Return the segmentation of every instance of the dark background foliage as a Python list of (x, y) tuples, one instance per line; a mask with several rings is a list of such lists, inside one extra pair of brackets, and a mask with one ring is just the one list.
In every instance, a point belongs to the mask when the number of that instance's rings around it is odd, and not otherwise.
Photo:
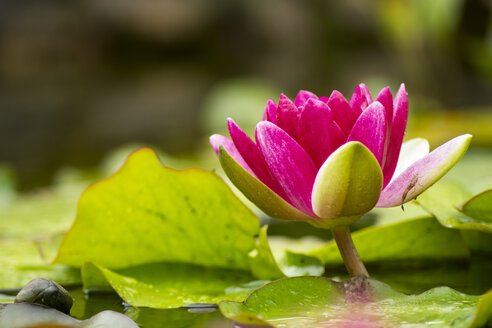
[[(273, 90), (268, 96), (276, 98), (281, 90), (292, 97), (300, 89), (312, 90), (320, 95), (328, 95), (335, 88), (349, 96), (356, 84), (364, 81), (374, 92), (388, 84), (394, 92), (401, 82), (405, 82), (411, 98), (412, 111), (472, 111), (488, 119), (492, 102), (492, 45), (491, 2), (484, 0), (355, 0), (337, 1), (315, 0), (306, 1), (196, 0), (76, 0), (72, 1), (2, 0), (0, 5), (0, 162), (14, 168), (20, 188), (25, 189), (50, 183), (54, 174), (63, 164), (84, 168), (96, 165), (108, 151), (120, 145), (135, 141), (152, 144), (172, 153), (189, 153), (204, 145), (211, 128), (203, 123), (214, 101), (227, 86), (243, 81), (246, 89)], [(262, 108), (250, 108), (251, 116), (260, 118)], [(230, 108), (229, 116), (234, 116), (236, 108)]]

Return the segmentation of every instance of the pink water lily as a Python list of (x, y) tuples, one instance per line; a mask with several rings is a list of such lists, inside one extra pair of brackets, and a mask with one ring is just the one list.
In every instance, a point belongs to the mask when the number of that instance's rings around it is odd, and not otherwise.
[(289, 220), (304, 220), (316, 226), (331, 229), (350, 276), (369, 275), (355, 249), (348, 226), (374, 207), (390, 207), (403, 204), (416, 197), (438, 180), (463, 156), (471, 140), (471, 135), (461, 135), (440, 146), (430, 153), (428, 142), (422, 138), (413, 139), (402, 144), (408, 116), (408, 100), (403, 83), (393, 100), (389, 87), (383, 88), (374, 101), (365, 84), (359, 84), (348, 102), (340, 92), (334, 90), (330, 97), (318, 97), (309, 91), (300, 91), (293, 103), (286, 95), (281, 95), (277, 106), (273, 100), (268, 100), (263, 116), (263, 120), (257, 124), (255, 131), (256, 144), (232, 119), (228, 119), (228, 126), (231, 139), (218, 135), (211, 136), (210, 140), (228, 177), (241, 192), (267, 214), (275, 218)]
[(330, 97), (318, 97), (309, 91), (300, 91), (294, 101), (282, 94), (277, 105), (270, 99), (265, 107), (263, 120), (257, 124), (255, 131), (256, 143), (248, 137), (232, 119), (228, 119), (228, 126), (231, 139), (218, 135), (211, 136), (210, 140), (228, 177), (244, 195), (266, 213), (275, 218), (289, 220), (306, 220), (315, 225), (327, 228), (349, 224), (374, 207), (389, 207), (401, 205), (415, 198), (439, 179), (462, 157), (470, 142), (471, 135), (458, 136), (430, 152), (426, 139), (414, 139), (402, 144), (407, 121), (408, 107), (407, 94), (403, 83), (393, 99), (389, 87), (383, 88), (373, 102), (369, 89), (363, 84), (359, 84), (348, 102), (340, 92), (334, 90)]

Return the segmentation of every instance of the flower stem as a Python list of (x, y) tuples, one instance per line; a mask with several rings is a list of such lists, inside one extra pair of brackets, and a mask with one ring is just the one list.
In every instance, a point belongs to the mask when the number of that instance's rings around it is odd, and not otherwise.
[(332, 228), (332, 232), (346, 267), (351, 277), (358, 276), (364, 276), (369, 277), (369, 275), (357, 252), (354, 245), (350, 234), (350, 230), (348, 226), (344, 226), (340, 227)]

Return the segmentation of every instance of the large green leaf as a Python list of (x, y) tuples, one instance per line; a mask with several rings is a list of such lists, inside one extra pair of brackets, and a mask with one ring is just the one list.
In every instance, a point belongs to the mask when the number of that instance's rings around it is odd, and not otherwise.
[[(146, 264), (123, 269), (113, 270), (88, 262), (82, 268), (84, 284), (84, 289), (100, 288), (103, 281), (107, 281), (125, 302), (137, 307), (142, 306), (156, 308), (174, 308), (193, 303), (217, 303), (222, 300), (242, 300), (254, 289), (265, 283), (261, 281), (250, 283), (254, 278), (249, 272), (245, 271), (202, 267), (179, 263), (166, 263)], [(97, 278), (98, 273), (101, 277)]]
[[(492, 218), (485, 219), (480, 215), (486, 215), (487, 211), (490, 211), (491, 206), (490, 202), (484, 202), (489, 195), (487, 191), (475, 200), (472, 199), (473, 194), (461, 184), (450, 182), (442, 182), (432, 187), (419, 197), (417, 201), (422, 207), (437, 218), (442, 225), (450, 228), (479, 231), (488, 233), (492, 233)], [(471, 204), (471, 206), (475, 206), (475, 210), (471, 209), (464, 212), (460, 210), (465, 204)], [(474, 214), (478, 214), (476, 210), (476, 206), (481, 207), (481, 214), (477, 217), (470, 216)], [(481, 199), (482, 196), (486, 199)]]
[(434, 327), (476, 327), (483, 326), (492, 319), (490, 293), (482, 297), (465, 295), (446, 287), (435, 288), (419, 295), (408, 296), (395, 291), (390, 287), (374, 280), (357, 277), (343, 283), (337, 282), (321, 277), (297, 277), (278, 280), (265, 285), (254, 292), (242, 303), (226, 301), (220, 303), (220, 309), (225, 316), (241, 324), (275, 327), (372, 327), (411, 327), (415, 328)]
[(55, 262), (73, 266), (81, 266), (84, 261), (92, 261), (108, 268), (120, 268), (155, 262), (177, 262), (208, 266), (241, 269), (249, 269), (248, 253), (257, 247), (253, 237), (258, 233), (259, 220), (232, 192), (221, 179), (211, 172), (200, 169), (192, 169), (179, 171), (163, 167), (152, 150), (142, 149), (130, 155), (122, 168), (111, 177), (94, 184), (85, 190), (79, 201), (77, 216), (72, 227), (65, 236)]
[[(423, 217), (399, 222), (392, 224), (367, 228), (353, 233), (352, 238), (361, 258), (365, 263), (380, 262), (396, 262), (409, 264), (409, 262), (434, 260), (465, 259), (469, 257), (469, 251), (459, 231), (444, 228), (432, 217)], [(315, 256), (328, 266), (335, 266), (343, 264), (342, 260), (336, 244), (333, 240), (325, 246), (308, 254)]]

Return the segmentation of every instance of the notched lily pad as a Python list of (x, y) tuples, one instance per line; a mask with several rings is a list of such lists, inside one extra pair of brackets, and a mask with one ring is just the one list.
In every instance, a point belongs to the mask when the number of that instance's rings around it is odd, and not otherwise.
[(254, 292), (243, 302), (222, 301), (219, 306), (223, 314), (241, 325), (276, 327), (368, 327), (410, 327), (414, 328), (427, 327), (452, 327), (456, 328), (483, 327), (492, 319), (491, 301), (492, 291), (482, 297), (466, 295), (446, 287), (435, 288), (419, 295), (404, 295), (394, 290), (389, 286), (374, 280), (361, 277), (356, 277), (343, 283), (334, 281), (321, 277), (296, 277), (283, 279), (267, 284)]

